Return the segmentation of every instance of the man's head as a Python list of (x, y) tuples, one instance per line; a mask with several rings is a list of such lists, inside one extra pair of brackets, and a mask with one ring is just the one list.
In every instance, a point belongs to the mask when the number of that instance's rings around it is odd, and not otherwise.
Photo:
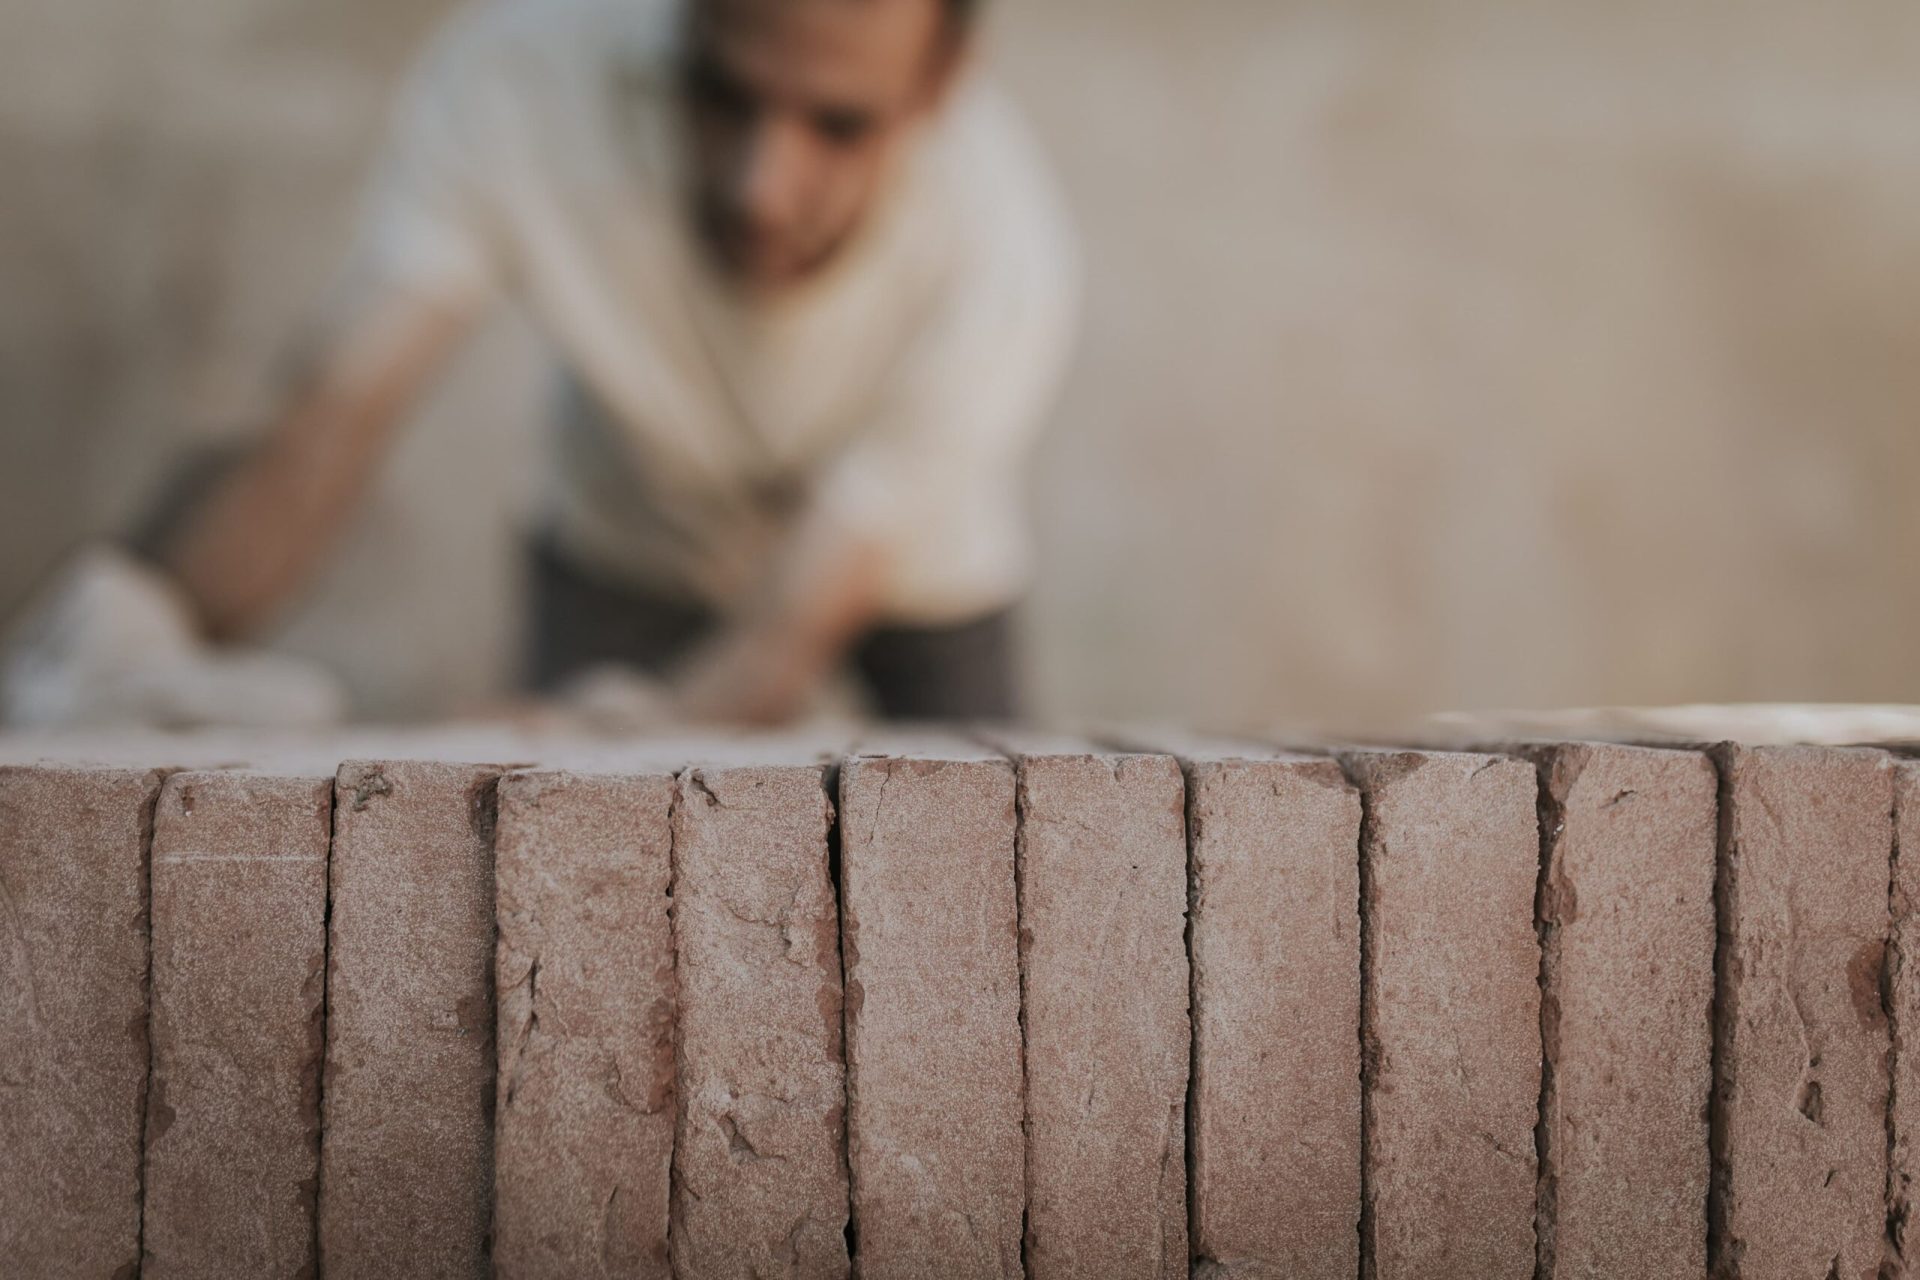
[(691, 125), (695, 211), (702, 236), (719, 263), (753, 292), (771, 292), (800, 281), (827, 263), (862, 224), (895, 161), (920, 124), (939, 106), (965, 50), (974, 0), (689, 0), (684, 85)]

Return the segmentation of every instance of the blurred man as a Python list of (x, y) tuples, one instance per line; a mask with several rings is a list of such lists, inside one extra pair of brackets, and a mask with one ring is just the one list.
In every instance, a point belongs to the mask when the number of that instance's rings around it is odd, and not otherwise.
[[(542, 524), (531, 546), (530, 681), (544, 689), (607, 662), (663, 673), (675, 717), (760, 722), (787, 718), (849, 657), (886, 715), (1001, 718), (1016, 712), (1009, 610), (1027, 586), (1029, 547), (1019, 502), (1024, 461), (1071, 343), (1072, 241), (1042, 163), (1011, 109), (968, 71), (973, 18), (970, 0), (511, 0), (463, 14), (438, 39), (408, 83), (366, 208), (347, 306), (329, 328), (312, 373), (266, 440), (149, 542), (158, 579), (123, 561), (96, 565), (24, 665), (39, 721), (62, 719), (62, 688), (97, 715), (103, 684), (87, 677), (89, 615), (117, 593), (177, 601), (181, 628), (225, 644), (255, 636), (317, 566), (369, 481), (398, 422), (491, 301), (516, 300), (547, 335), (563, 366)], [(271, 682), (255, 670), (247, 687), (250, 719), (272, 718)], [(292, 680), (288, 706), (305, 715), (317, 695)], [(220, 656), (206, 654), (212, 703), (219, 703)]]

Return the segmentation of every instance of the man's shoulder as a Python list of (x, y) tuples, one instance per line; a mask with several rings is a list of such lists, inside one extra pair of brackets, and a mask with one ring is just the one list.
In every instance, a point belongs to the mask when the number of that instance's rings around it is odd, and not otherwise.
[(481, 90), (508, 95), (552, 84), (557, 79), (611, 69), (638, 76), (657, 74), (668, 65), (678, 30), (682, 0), (467, 0), (444, 18), (419, 59), (415, 77), (430, 89), (456, 94)]
[(1000, 262), (1017, 273), (1073, 274), (1078, 248), (1065, 197), (1045, 152), (1014, 100), (993, 80), (982, 77), (962, 86), (921, 157), (921, 197), (945, 208), (961, 228), (961, 251), (979, 268), (982, 257)]

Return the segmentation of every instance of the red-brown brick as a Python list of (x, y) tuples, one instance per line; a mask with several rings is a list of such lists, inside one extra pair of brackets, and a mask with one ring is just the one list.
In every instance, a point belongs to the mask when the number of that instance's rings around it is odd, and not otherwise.
[(501, 780), (496, 845), (499, 1039), (494, 1262), (500, 1277), (668, 1276), (667, 1214), (674, 1121), (674, 968), (669, 910), (671, 774), (616, 776), (530, 772)]
[(147, 837), (161, 778), (155, 770), (0, 767), (0, 1154), (0, 1271), (34, 1278), (133, 1276), (139, 1265), (141, 1128), (149, 1064), (146, 982), (148, 971)]
[(1023, 1201), (1022, 1078), (1014, 868), (1015, 790), (1013, 769), (1005, 759), (960, 744), (937, 741), (877, 745), (844, 763), (841, 776), (842, 923), (846, 976), (849, 1155), (860, 1275), (866, 1280), (906, 1277), (1014, 1277), (1020, 1275), (1020, 1230)]
[(1632, 1276), (1644, 1280), (1692, 1280), (1704, 1274), (1709, 1163), (1706, 1115), (1711, 1075), (1717, 777), (1703, 753), (1586, 744), (1532, 749), (1544, 782), (1547, 862), (1539, 905), (1543, 928), (1546, 1080), (1539, 1226), (1542, 1277)]
[(1880, 752), (1818, 747), (1721, 748), (1722, 801), (1720, 985), (1716, 1007), (1719, 1065), (1714, 1098), (1713, 1262), (1720, 1274), (1755, 1280), (1836, 1274), (1850, 1278), (1877, 1274), (1884, 1236), (1889, 1034), (1880, 993), (1888, 920), (1893, 769)]
[(1188, 1268), (1185, 1125), (1189, 1049), (1184, 782), (1177, 761), (1166, 755), (1097, 753), (1082, 745), (1016, 737), (1006, 745), (1018, 755), (1018, 872), (1027, 1101), (1027, 1274), (1035, 1280), (1186, 1277)]
[(1904, 1258), (1916, 1239), (1914, 1217), (1915, 1181), (1920, 1178), (1920, 762), (1900, 761), (1894, 767), (1896, 832), (1894, 872), (1891, 882), (1891, 970), (1888, 983), (1892, 1016), (1892, 1094), (1890, 1110), (1892, 1168), (1889, 1179), (1889, 1224), (1894, 1232), (1889, 1269), (1890, 1280), (1912, 1273)]
[(1522, 1280), (1535, 1274), (1535, 1132), (1541, 1073), (1539, 950), (1533, 925), (1539, 851), (1534, 768), (1526, 761), (1463, 753), (1361, 752), (1345, 758), (1367, 804), (1363, 840), (1364, 1051), (1368, 1056), (1364, 1241), (1379, 1280), (1440, 1276)]
[(822, 765), (692, 767), (681, 775), (674, 814), (675, 928), (680, 980), (680, 1109), (672, 1240), (677, 1269), (682, 1276), (784, 1275), (800, 1280), (844, 1276), (848, 1271), (841, 962), (837, 904), (829, 870), (828, 838), (833, 816)]
[(478, 1277), (486, 1275), (492, 1182), (494, 892), (492, 827), (498, 769), (489, 766), (359, 761), (343, 764), (337, 775), (332, 859), (327, 1028), (319, 1237), (323, 1273), (334, 1280), (379, 1276)]
[(1334, 761), (1200, 742), (1179, 747), (1187, 770), (1193, 891), (1191, 928), (1195, 1043), (1192, 1206), (1194, 1251), (1211, 1275), (1332, 1280), (1358, 1275), (1361, 1152), (1359, 854), (1361, 800)]
[(327, 867), (334, 779), (207, 772), (174, 774), (163, 789), (155, 820), (152, 862), (152, 1089), (147, 1118), (143, 1276), (296, 1275), (315, 1262), (314, 1214), (318, 1169)]

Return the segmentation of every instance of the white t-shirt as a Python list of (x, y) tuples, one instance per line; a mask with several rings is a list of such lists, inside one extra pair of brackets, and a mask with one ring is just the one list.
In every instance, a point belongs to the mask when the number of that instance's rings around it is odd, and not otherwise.
[(746, 302), (708, 262), (688, 219), (673, 52), (680, 30), (676, 0), (499, 0), (465, 12), (437, 38), (406, 87), (363, 221), (361, 265), (381, 277), (470, 307), (507, 293), (524, 305), (557, 348), (572, 381), (556, 435), (547, 517), (563, 551), (605, 575), (727, 606), (764, 575), (784, 525), (811, 495), (852, 528), (881, 535), (892, 554), (881, 608), (886, 621), (940, 624), (1007, 604), (1026, 587), (1031, 554), (1022, 501), (1024, 461), (1070, 352), (1077, 257), (1060, 201), (1036, 148), (1009, 105), (983, 82), (966, 83), (919, 139), (854, 240), (816, 277), (768, 303)]

